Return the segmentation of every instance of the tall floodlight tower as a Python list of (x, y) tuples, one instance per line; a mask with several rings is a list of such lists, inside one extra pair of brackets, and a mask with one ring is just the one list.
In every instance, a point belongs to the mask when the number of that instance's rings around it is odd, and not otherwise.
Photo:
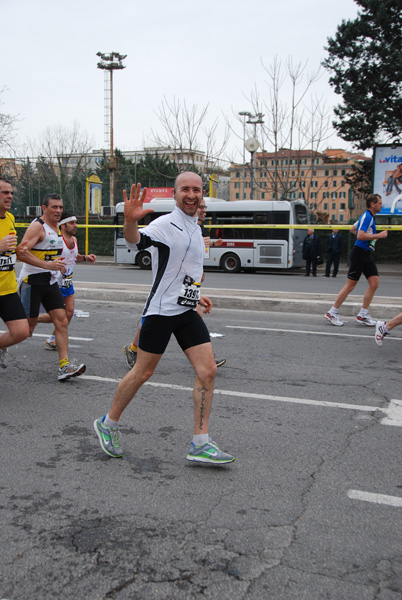
[(101, 58), (96, 67), (104, 70), (104, 129), (106, 149), (110, 150), (109, 166), (110, 178), (110, 205), (114, 207), (114, 173), (115, 169), (114, 162), (113, 120), (113, 71), (126, 68), (122, 63), (126, 56), (116, 52), (112, 52), (108, 54), (98, 52), (97, 56)]

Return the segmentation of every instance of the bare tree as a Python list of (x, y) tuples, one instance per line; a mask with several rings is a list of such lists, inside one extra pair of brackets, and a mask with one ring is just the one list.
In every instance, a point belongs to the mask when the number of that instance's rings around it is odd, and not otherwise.
[(70, 128), (60, 125), (46, 128), (36, 144), (32, 145), (37, 148), (35, 154), (58, 159), (69, 157), (73, 154), (85, 156), (89, 151), (94, 143), (89, 138), (87, 132), (83, 131), (79, 123), (75, 120)]
[[(218, 141), (218, 118), (211, 125), (207, 123), (208, 104), (200, 108), (196, 105), (189, 107), (186, 102), (175, 98), (169, 102), (165, 96), (156, 114), (164, 131), (161, 135), (152, 131), (152, 142), (158, 147), (172, 149), (172, 158), (176, 163), (180, 171), (189, 168), (197, 169), (202, 174), (208, 173), (218, 166), (227, 145), (229, 137), (229, 130), (227, 125), (219, 142)], [(200, 151), (204, 153), (202, 165), (197, 159), (197, 155)]]
[[(18, 120), (17, 116), (1, 111), (0, 114), (0, 150), (1, 156), (4, 156), (4, 153), (8, 154), (12, 153), (12, 145), (14, 141), (15, 137), (16, 129), (16, 124)], [(0, 91), (0, 97), (3, 95), (7, 88), (3, 87)], [(4, 102), (0, 100), (0, 106), (4, 104)]]
[[(280, 170), (279, 151), (285, 149), (287, 159), (297, 158), (301, 150), (309, 150), (314, 156), (319, 154), (324, 143), (333, 132), (331, 125), (331, 114), (322, 100), (311, 95), (313, 87), (322, 74), (320, 69), (307, 73), (307, 63), (295, 63), (290, 56), (284, 66), (276, 56), (268, 67), (262, 62), (263, 68), (267, 76), (266, 84), (268, 89), (264, 94), (255, 86), (247, 99), (254, 114), (263, 116), (263, 122), (259, 127), (255, 127), (252, 135), (258, 139), (262, 151), (275, 153), (273, 169), (267, 170), (271, 190), (277, 199), (299, 189), (304, 195), (310, 186), (305, 184), (312, 176), (312, 168), (303, 168), (304, 176), (299, 173), (297, 187), (289, 181), (290, 169)], [(248, 126), (247, 135), (252, 131)]]
[(88, 174), (86, 164), (86, 157), (93, 144), (86, 132), (82, 130), (80, 124), (75, 121), (71, 128), (60, 125), (46, 128), (37, 142), (28, 139), (29, 154), (34, 157), (35, 170), (39, 182), (38, 197), (40, 198), (44, 190), (57, 192), (62, 195), (68, 208), (78, 212), (83, 210), (85, 187), (85, 179)]

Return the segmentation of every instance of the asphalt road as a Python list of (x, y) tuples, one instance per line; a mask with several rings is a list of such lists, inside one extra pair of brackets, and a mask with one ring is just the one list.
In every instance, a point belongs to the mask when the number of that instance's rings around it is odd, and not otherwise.
[(221, 448), (237, 456), (234, 463), (221, 468), (190, 464), (185, 459), (192, 429), (192, 369), (173, 340), (150, 382), (142, 388), (121, 419), (123, 460), (110, 459), (101, 451), (92, 422), (107, 411), (118, 381), (128, 371), (121, 349), (134, 333), (141, 305), (76, 300), (79, 308), (90, 313), (87, 318), (74, 317), (70, 326), (70, 354), (87, 363), (86, 375), (63, 383), (57, 382), (57, 354), (44, 350), (43, 342), (50, 326), (39, 326), (34, 337), (10, 350), (10, 366), (0, 372), (2, 441), (0, 509), (2, 536), (0, 570), (0, 597), (12, 600), (111, 599), (316, 600), (402, 600), (402, 547), (401, 402), (402, 334), (397, 329), (380, 350), (373, 340), (373, 330), (350, 321), (342, 328), (334, 328), (318, 315), (270, 313), (216, 309), (207, 319), (217, 357), (225, 357), (228, 363), (218, 370), (210, 433)]

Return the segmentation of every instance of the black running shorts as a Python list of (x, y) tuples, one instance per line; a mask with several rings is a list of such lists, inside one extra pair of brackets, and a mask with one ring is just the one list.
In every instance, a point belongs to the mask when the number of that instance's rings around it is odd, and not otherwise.
[(48, 314), (52, 310), (65, 308), (63, 296), (57, 283), (50, 285), (32, 285), (22, 282), (20, 290), (21, 299), (25, 312), (27, 318), (38, 318), (41, 303)]
[(365, 250), (357, 246), (354, 246), (350, 255), (350, 265), (347, 277), (354, 281), (358, 281), (363, 273), (367, 280), (370, 276), (378, 276), (378, 271), (373, 256), (373, 252), (369, 250)]
[(178, 343), (183, 351), (191, 347), (210, 342), (210, 338), (208, 330), (203, 320), (195, 310), (189, 310), (179, 315), (169, 316), (150, 315), (144, 318), (140, 333), (138, 346), (144, 351), (155, 354), (164, 354), (172, 334), (175, 336)]
[(5, 322), (26, 319), (25, 312), (19, 296), (17, 292), (9, 294), (3, 295), (0, 296), (0, 315), (1, 319)]

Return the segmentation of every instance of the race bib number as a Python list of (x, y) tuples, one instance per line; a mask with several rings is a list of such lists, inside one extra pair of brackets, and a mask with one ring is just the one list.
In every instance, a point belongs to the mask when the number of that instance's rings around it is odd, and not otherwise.
[(60, 287), (64, 289), (68, 289), (72, 284), (72, 275), (69, 276), (64, 278), (63, 277), (62, 283)]
[(1, 255), (0, 256), (0, 271), (11, 271), (14, 269), (16, 262), (16, 256), (15, 252), (12, 253), (6, 252)]
[(183, 281), (182, 287), (180, 293), (177, 303), (182, 306), (187, 306), (191, 308), (195, 308), (198, 304), (200, 300), (201, 283), (197, 282), (192, 278), (190, 276), (186, 275)]

